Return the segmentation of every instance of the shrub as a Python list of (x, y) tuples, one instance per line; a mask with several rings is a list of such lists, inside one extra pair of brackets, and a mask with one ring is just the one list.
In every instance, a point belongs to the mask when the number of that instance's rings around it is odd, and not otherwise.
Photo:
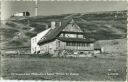
[(31, 37), (36, 36), (36, 33), (30, 32), (26, 32), (25, 35)]
[(13, 40), (8, 43), (15, 45), (16, 46), (22, 45), (22, 41), (18, 40)]
[(44, 57), (52, 57), (54, 55), (52, 54), (51, 54), (47, 52), (41, 55)]
[(9, 22), (8, 22), (5, 24), (11, 27), (16, 27), (17, 25), (13, 23)]

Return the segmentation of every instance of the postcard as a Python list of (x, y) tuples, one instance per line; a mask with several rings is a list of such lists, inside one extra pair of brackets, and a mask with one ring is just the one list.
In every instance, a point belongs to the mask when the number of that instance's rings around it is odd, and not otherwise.
[(7, 1), (1, 0), (1, 14), (0, 39), (1, 67), (1, 80), (9, 80), (9, 82), (14, 80), (18, 81), (22, 80), (27, 81), (61, 81), (93, 81), (118, 81), (125, 82), (127, 73), (127, 11), (128, 13), (127, 6), (127, 1), (101, 1), (89, 0), (85, 1), (81, 0), (25, 0), (5, 0)]

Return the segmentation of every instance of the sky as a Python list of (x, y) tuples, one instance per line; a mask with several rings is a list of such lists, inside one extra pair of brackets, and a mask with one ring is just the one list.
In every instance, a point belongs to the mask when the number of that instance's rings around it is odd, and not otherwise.
[(76, 13), (83, 13), (90, 12), (105, 11), (109, 11), (118, 10), (122, 10), (126, 9), (126, 3), (124, 2), (107, 2), (101, 1), (103, 2), (99, 1), (95, 2), (97, 1), (89, 1), (91, 2), (87, 1), (79, 1), (75, 2), (75, 1), (73, 2), (45, 2), (39, 3), (39, 7), (38, 12), (39, 15), (48, 15), (57, 14), (61, 14)]
[[(122, 10), (126, 10), (127, 4), (125, 1), (38, 1), (38, 15), (46, 16), (53, 15), (67, 14), (74, 13), (83, 13), (90, 12), (105, 11), (109, 11)], [(3, 1), (1, 4), (1, 11), (4, 18), (5, 16), (5, 18), (10, 15), (18, 12), (29, 11), (31, 14), (31, 16), (35, 16), (35, 2), (33, 1)]]

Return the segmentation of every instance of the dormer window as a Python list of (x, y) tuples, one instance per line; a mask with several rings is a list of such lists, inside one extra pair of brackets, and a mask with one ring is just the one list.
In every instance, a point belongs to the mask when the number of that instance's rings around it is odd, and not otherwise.
[(64, 32), (66, 33), (61, 33), (59, 37), (63, 37), (72, 38), (84, 38), (84, 35), (83, 34), (75, 33), (71, 33), (67, 32), (69, 33)]
[(78, 35), (78, 38), (83, 38), (83, 35)]
[(45, 37), (40, 38), (43, 40), (47, 38)]
[(75, 34), (65, 34), (65, 37), (76, 38), (78, 36)]

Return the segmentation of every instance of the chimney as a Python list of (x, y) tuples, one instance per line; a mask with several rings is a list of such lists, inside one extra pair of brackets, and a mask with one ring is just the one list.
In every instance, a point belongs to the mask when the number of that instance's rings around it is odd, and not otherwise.
[(54, 29), (56, 24), (55, 20), (54, 22), (53, 20), (51, 23), (51, 28)]
[(60, 27), (61, 25), (61, 21), (57, 21), (55, 26)]

